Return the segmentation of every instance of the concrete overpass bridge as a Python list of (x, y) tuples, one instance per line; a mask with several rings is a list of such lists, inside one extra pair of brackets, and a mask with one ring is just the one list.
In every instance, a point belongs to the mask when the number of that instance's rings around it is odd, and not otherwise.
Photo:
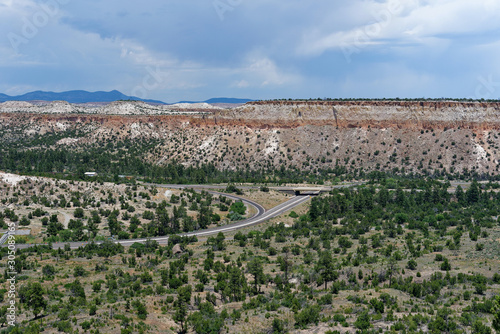
[(270, 187), (270, 189), (276, 190), (282, 192), (288, 193), (297, 196), (304, 195), (302, 196), (309, 195), (318, 195), (321, 193), (326, 192), (330, 192), (331, 188), (309, 187)]

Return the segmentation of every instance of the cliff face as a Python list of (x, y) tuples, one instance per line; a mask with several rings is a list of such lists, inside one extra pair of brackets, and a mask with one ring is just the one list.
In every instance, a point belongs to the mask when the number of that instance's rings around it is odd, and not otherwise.
[(500, 124), (500, 103), (486, 103), (472, 102), (468, 103), (456, 102), (406, 102), (386, 101), (320, 102), (253, 102), (234, 109), (221, 111), (217, 113), (222, 119), (240, 119), (270, 122), (278, 124), (285, 122), (291, 122), (301, 124), (316, 124), (323, 122), (341, 127), (380, 127), (437, 128), (453, 127), (480, 128), (498, 128)]
[(259, 168), (265, 166), (293, 166), (308, 170), (332, 168), (339, 165), (348, 169), (379, 170), (402, 170), (406, 172), (475, 170), (481, 173), (497, 174), (499, 170), (498, 159), (500, 148), (500, 103), (422, 102), (389, 102), (381, 101), (349, 102), (259, 102), (249, 103), (238, 108), (180, 115), (136, 115), (70, 114), (0, 113), (0, 132), (4, 133), (4, 140), (15, 140), (15, 136), (33, 136), (37, 134), (58, 134), (59, 139), (55, 145), (77, 149), (82, 145), (103, 143), (108, 140), (122, 140), (126, 139), (154, 141), (155, 147), (145, 155), (145, 159), (160, 164), (175, 160), (190, 166), (200, 162), (212, 162), (219, 168)]

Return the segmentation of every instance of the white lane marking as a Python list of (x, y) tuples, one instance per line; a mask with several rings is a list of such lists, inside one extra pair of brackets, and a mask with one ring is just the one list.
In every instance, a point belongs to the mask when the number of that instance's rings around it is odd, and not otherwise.
[[(234, 225), (210, 231), (190, 232), (182, 234), (179, 234), (179, 236), (201, 236), (208, 235), (220, 232), (224, 232), (239, 229), (250, 225), (259, 223), (262, 221), (273, 218), (277, 211), (281, 211), (285, 212), (289, 207), (293, 207), (301, 204), (306, 201), (310, 199), (310, 197), (307, 196), (303, 197), (296, 197), (271, 209), (257, 219), (255, 220), (249, 219), (246, 223), (239, 225)], [(128, 241), (115, 241), (115, 243), (119, 243), (124, 244), (136, 242), (146, 242), (147, 240), (164, 241), (168, 241), (169, 236), (164, 237), (145, 239), (136, 239)]]
[[(266, 214), (255, 220), (246, 222), (245, 224), (231, 226), (214, 231), (209, 231), (184, 235), (185, 236), (202, 235), (209, 234), (216, 232), (222, 232), (230, 230), (238, 229), (254, 224), (256, 224), (264, 220), (266, 220), (274, 217), (278, 210), (276, 211), (274, 212), (268, 211), (268, 214)], [(293, 207), (300, 204), (306, 200), (301, 199), (297, 201), (295, 200), (282, 208), (278, 211), (286, 212), (289, 207)], [(304, 199), (309, 200), (309, 197), (305, 197)]]

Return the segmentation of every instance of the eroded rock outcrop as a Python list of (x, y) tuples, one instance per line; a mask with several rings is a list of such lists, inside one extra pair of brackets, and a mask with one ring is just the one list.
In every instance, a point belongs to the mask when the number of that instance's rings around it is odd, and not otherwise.
[[(188, 166), (212, 162), (218, 169), (257, 169), (265, 167), (293, 167), (309, 170), (344, 168), (348, 170), (396, 170), (415, 173), (436, 172), (474, 171), (493, 174), (499, 173), (500, 138), (500, 103), (458, 102), (355, 101), (341, 102), (285, 102), (259, 102), (249, 103), (237, 108), (158, 114), (150, 113), (146, 108), (160, 109), (143, 103), (118, 102), (101, 108), (105, 113), (43, 113), (33, 112), (41, 106), (2, 104), (6, 108), (28, 108), (31, 112), (11, 112), (0, 114), (0, 130), (4, 135), (4, 140), (16, 140), (16, 136), (32, 136), (48, 134), (58, 134), (53, 147), (78, 149), (84, 145), (131, 139), (154, 143), (154, 148), (144, 154), (146, 160), (162, 165), (174, 160)], [(60, 110), (75, 107), (67, 104), (56, 104)]]

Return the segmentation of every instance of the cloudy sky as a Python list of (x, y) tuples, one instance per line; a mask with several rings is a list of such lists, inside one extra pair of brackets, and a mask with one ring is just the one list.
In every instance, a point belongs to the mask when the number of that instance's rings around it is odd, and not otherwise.
[(115, 0), (0, 0), (0, 92), (13, 95), (35, 90), (61, 91), (79, 89), (92, 91), (117, 89), (126, 94), (172, 102), (182, 100), (202, 100), (221, 96), (260, 99), (281, 98), (354, 97), (441, 97), (500, 98), (500, 1), (496, 0), (315, 0), (311, 1), (297, 0), (278, 1), (266, 0), (152, 0), (133, 1)]

